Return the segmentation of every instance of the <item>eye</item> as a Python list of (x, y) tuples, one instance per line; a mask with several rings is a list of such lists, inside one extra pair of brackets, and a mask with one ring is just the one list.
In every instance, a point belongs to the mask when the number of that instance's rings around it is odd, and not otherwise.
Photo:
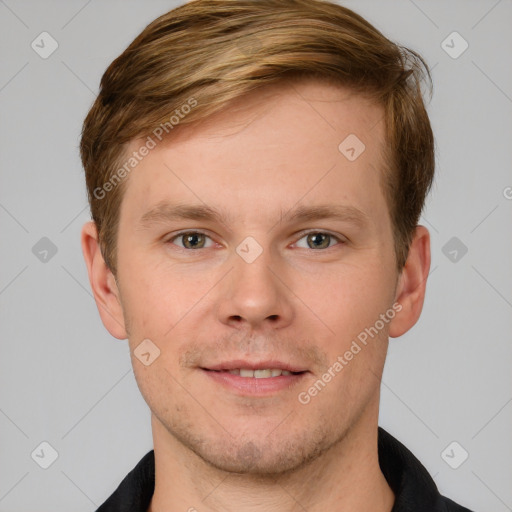
[(313, 249), (326, 249), (331, 247), (331, 242), (334, 241), (343, 242), (341, 239), (329, 233), (325, 232), (318, 231), (314, 231), (305, 234), (300, 240), (306, 239), (307, 247), (302, 247)]
[[(167, 243), (172, 243), (183, 249), (193, 250), (207, 248), (212, 246), (213, 241), (207, 234), (197, 231), (190, 231), (179, 233), (168, 240)], [(334, 240), (340, 243), (344, 243), (342, 239), (328, 232), (314, 231), (305, 234), (297, 243), (298, 245), (301, 240), (306, 240), (307, 246), (302, 245), (302, 248), (317, 249), (326, 249), (332, 247)], [(208, 246), (208, 239), (210, 243)], [(181, 243), (174, 242), (176, 241)]]
[(206, 247), (206, 239), (212, 239), (202, 232), (191, 231), (189, 232), (183, 232), (169, 239), (167, 243), (174, 243), (173, 240), (178, 240), (182, 242), (182, 246), (178, 243), (174, 245), (186, 249), (201, 249)]

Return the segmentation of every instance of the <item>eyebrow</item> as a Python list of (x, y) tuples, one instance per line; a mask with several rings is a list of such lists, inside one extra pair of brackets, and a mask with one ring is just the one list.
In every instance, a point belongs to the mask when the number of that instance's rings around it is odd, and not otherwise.
[(296, 221), (301, 221), (327, 219), (331, 219), (350, 222), (360, 227), (364, 227), (370, 223), (370, 218), (365, 212), (353, 206), (338, 204), (321, 204), (323, 205), (301, 206), (293, 209), (289, 212), (281, 216), (291, 222)]
[[(156, 224), (179, 220), (195, 220), (216, 222), (227, 225), (233, 221), (233, 217), (207, 205), (173, 204), (167, 201), (162, 201), (146, 212), (140, 217), (138, 225), (142, 229), (146, 229)], [(362, 228), (370, 224), (370, 218), (365, 212), (353, 206), (337, 204), (322, 204), (309, 206), (301, 205), (288, 211), (281, 210), (280, 221), (296, 222), (326, 219), (331, 219), (350, 222)]]

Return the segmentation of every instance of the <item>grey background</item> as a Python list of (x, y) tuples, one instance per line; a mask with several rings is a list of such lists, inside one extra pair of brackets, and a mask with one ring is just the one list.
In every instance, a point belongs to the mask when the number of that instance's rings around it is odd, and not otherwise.
[[(77, 148), (81, 125), (106, 67), (150, 21), (179, 4), (171, 1), (28, 1), (0, 0), (0, 148), (1, 152), (0, 227), (2, 233), (0, 276), (0, 512), (42, 511), (94, 511), (152, 446), (149, 409), (139, 393), (132, 371), (127, 342), (113, 339), (102, 325), (92, 297), (80, 246), (80, 228), (89, 218), (85, 186)], [(441, 492), (476, 511), (512, 511), (512, 388), (511, 384), (512, 272), (512, 199), (511, 145), (512, 133), (511, 1), (343, 1), (391, 38), (420, 52), (433, 68), (434, 94), (429, 110), (437, 141), (438, 174), (422, 220), (432, 235), (432, 267), (423, 314), (417, 325), (402, 338), (392, 339), (383, 378), (380, 424), (412, 450), (433, 476)], [(42, 31), (50, 33), (60, 46), (51, 56), (43, 60), (30, 46)], [(452, 469), (440, 454), (454, 440), (470, 454), (458, 469)], [(440, 44), (455, 30), (470, 44), (467, 50), (454, 60)], [(46, 440), (59, 454), (49, 469), (42, 469), (30, 455)], [(46, 236), (58, 250), (41, 261), (36, 252), (47, 245)], [(462, 258), (461, 243), (468, 249)], [(448, 44), (460, 49), (460, 41)]]

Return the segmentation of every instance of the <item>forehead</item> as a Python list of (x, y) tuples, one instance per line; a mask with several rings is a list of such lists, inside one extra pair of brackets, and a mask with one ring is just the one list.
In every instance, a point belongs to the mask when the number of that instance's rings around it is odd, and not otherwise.
[[(222, 106), (220, 111), (194, 124), (179, 126), (170, 133), (164, 141), (176, 144), (207, 138), (212, 140), (216, 137), (227, 137), (235, 134), (259, 120), (256, 126), (264, 125), (269, 135), (268, 129), (275, 128), (277, 123), (281, 136), (304, 133), (304, 131), (342, 135), (344, 131), (360, 132), (361, 137), (366, 131), (375, 129), (374, 138), (382, 134), (384, 113), (383, 107), (369, 98), (349, 88), (337, 85), (331, 80), (321, 80), (307, 77), (300, 79), (284, 79), (276, 83), (263, 86)], [(294, 121), (308, 122), (299, 127)], [(258, 133), (259, 138), (265, 137), (263, 133)]]
[[(314, 199), (319, 193), (334, 202), (350, 196), (362, 209), (379, 196), (383, 162), (384, 126), (382, 108), (348, 89), (312, 80), (267, 86), (233, 102), (220, 112), (198, 123), (180, 126), (167, 138), (155, 145), (130, 174), (122, 206), (134, 221), (134, 216), (167, 199), (174, 197), (208, 204), (215, 203), (228, 209), (229, 205), (248, 211), (278, 205), (277, 211), (300, 200)], [(138, 140), (131, 143), (128, 152), (135, 151), (142, 143)]]

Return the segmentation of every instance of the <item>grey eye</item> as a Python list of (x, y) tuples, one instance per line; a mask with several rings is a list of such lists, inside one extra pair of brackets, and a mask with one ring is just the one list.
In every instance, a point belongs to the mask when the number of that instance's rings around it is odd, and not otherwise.
[[(305, 248), (316, 249), (323, 249), (331, 247), (331, 242), (338, 240), (337, 238), (332, 235), (328, 233), (320, 232), (312, 232), (307, 234), (299, 240), (306, 239), (307, 247), (301, 246)], [(296, 243), (299, 244), (299, 242)]]

